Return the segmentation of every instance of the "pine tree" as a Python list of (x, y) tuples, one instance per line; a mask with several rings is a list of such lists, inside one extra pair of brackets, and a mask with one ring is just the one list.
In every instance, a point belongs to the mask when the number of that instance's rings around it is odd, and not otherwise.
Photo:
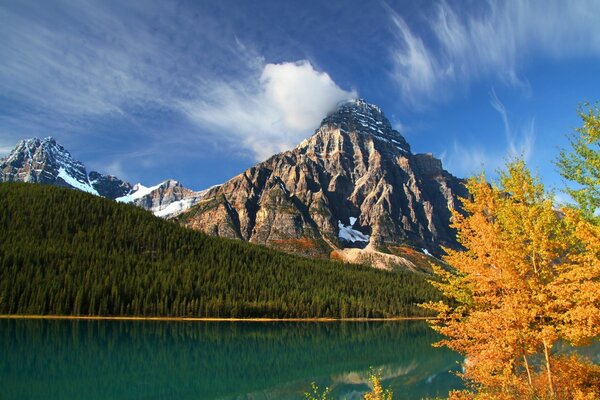
[(600, 217), (597, 213), (600, 207), (600, 108), (587, 104), (580, 108), (578, 113), (582, 120), (583, 126), (576, 129), (569, 138), (571, 146), (571, 151), (561, 151), (557, 164), (561, 175), (567, 180), (576, 184), (577, 188), (567, 188), (566, 192), (575, 200), (586, 218), (594, 220), (597, 225), (600, 221)]

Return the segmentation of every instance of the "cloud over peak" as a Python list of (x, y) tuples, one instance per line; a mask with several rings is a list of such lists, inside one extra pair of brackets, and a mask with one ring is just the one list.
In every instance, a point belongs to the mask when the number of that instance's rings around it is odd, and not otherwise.
[(341, 102), (357, 96), (356, 91), (346, 91), (337, 86), (327, 73), (316, 71), (309, 61), (302, 61), (263, 65), (260, 74), (252, 74), (244, 80), (235, 82), (217, 81), (206, 82), (203, 92), (211, 95), (180, 102), (181, 107), (185, 114), (201, 129), (210, 131), (216, 134), (227, 132), (231, 141), (242, 144), (251, 151), (256, 159), (261, 160), (275, 153), (291, 148), (307, 136), (316, 128), (321, 120)]

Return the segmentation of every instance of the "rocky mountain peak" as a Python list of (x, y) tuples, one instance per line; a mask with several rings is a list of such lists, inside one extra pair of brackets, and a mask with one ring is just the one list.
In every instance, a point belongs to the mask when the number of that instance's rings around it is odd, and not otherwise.
[(73, 188), (93, 194), (111, 198), (121, 196), (131, 190), (131, 185), (115, 177), (103, 175), (92, 170), (89, 175), (83, 163), (73, 158), (69, 152), (52, 137), (48, 137), (41, 139), (35, 137), (20, 141), (10, 154), (4, 159), (0, 160), (0, 181), (19, 181), (48, 184)]
[(241, 239), (272, 246), (280, 249), (312, 255), (335, 256), (361, 262), (364, 255), (349, 257), (357, 251), (390, 254), (407, 245), (426, 250), (420, 254), (439, 253), (441, 246), (456, 246), (456, 239), (450, 225), (451, 210), (461, 207), (459, 197), (467, 194), (462, 182), (443, 169), (440, 161), (430, 154), (413, 154), (403, 136), (395, 130), (380, 108), (360, 99), (341, 103), (335, 111), (326, 116), (315, 133), (293, 149), (273, 156), (207, 193), (198, 204), (180, 217), (182, 222), (191, 227), (211, 234)]
[(66, 166), (81, 164), (72, 158), (69, 152), (57, 143), (53, 137), (47, 137), (42, 139), (35, 137), (30, 139), (21, 140), (4, 161), (6, 163), (17, 164), (22, 162), (30, 164), (43, 162), (47, 161), (58, 162)]
[(346, 136), (348, 140), (357, 141), (350, 137), (358, 135), (364, 138), (372, 139), (382, 144), (394, 147), (400, 152), (411, 153), (410, 146), (399, 132), (393, 129), (392, 125), (383, 112), (378, 106), (369, 103), (362, 99), (354, 99), (339, 104), (336, 110), (325, 117), (312, 137), (307, 139), (300, 144), (298, 148), (306, 147), (325, 136), (336, 135)]
[(92, 193), (98, 194), (95, 188), (90, 184), (85, 167), (80, 161), (74, 159), (68, 151), (56, 142), (54, 138), (50, 137), (42, 139), (34, 137), (30, 139), (20, 141), (10, 154), (0, 162), (1, 181), (19, 181), (55, 184), (61, 186), (69, 186)]
[(353, 99), (341, 103), (337, 106), (336, 110), (329, 114), (323, 121), (324, 124), (338, 118), (345, 119), (343, 118), (351, 119), (353, 118), (358, 120), (363, 119), (371, 119), (374, 121), (378, 121), (390, 128), (389, 122), (384, 115), (383, 111), (377, 106), (362, 99)]

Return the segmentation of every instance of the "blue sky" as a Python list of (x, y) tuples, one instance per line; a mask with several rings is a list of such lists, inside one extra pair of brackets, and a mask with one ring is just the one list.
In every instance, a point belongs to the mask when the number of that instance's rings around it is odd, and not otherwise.
[(485, 169), (491, 175), (511, 156), (522, 154), (551, 189), (563, 186), (552, 164), (560, 147), (566, 146), (566, 135), (580, 124), (576, 111), (578, 104), (600, 100), (600, 2), (596, 1), (353, 1), (69, 1), (0, 0), (0, 154), (7, 154), (20, 138), (53, 136), (90, 168), (149, 185), (171, 177), (196, 190), (224, 181), (271, 154), (293, 147), (312, 133), (322, 119), (339, 101), (358, 96), (380, 106), (394, 125), (407, 139), (415, 152), (431, 152), (443, 160), (445, 169), (462, 178)]

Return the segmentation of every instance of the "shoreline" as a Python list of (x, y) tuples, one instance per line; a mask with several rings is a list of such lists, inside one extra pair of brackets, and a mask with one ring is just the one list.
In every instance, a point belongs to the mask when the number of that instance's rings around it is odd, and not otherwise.
[(109, 321), (152, 321), (175, 322), (383, 322), (406, 321), (424, 321), (437, 318), (433, 317), (402, 317), (380, 318), (283, 318), (217, 318), (195, 317), (147, 317), (125, 316), (81, 316), (59, 315), (39, 315), (6, 314), (0, 315), (0, 319), (57, 320), (96, 320), (101, 321), (105, 320)]

